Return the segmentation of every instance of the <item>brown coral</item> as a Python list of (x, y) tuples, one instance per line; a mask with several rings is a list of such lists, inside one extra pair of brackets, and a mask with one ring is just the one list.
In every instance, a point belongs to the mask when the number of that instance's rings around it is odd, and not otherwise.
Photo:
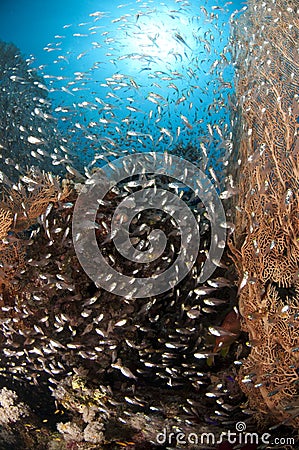
[[(233, 251), (242, 281), (240, 285), (239, 307), (243, 318), (243, 329), (249, 333), (252, 351), (239, 372), (239, 382), (258, 418), (267, 415), (270, 421), (280, 421), (298, 427), (299, 421), (297, 409), (299, 376), (298, 372), (299, 326), (298, 320), (299, 298), (298, 282), (299, 264), (299, 163), (298, 117), (299, 59), (298, 54), (299, 24), (295, 1), (276, 0), (276, 2), (250, 0), (248, 4), (248, 10), (238, 23), (239, 68), (237, 89), (242, 115), (241, 125), (242, 129), (239, 155), (241, 162), (239, 174), (239, 197), (236, 215), (236, 231)], [(242, 33), (247, 26), (248, 37)]]
[(39, 216), (45, 212), (49, 203), (54, 202), (54, 203), (67, 197), (69, 193), (68, 187), (64, 186), (62, 190), (61, 188), (58, 177), (54, 177), (49, 173), (41, 172), (35, 169), (31, 169), (27, 174), (20, 179), (24, 182), (14, 186), (5, 196), (4, 203), (14, 217), (14, 231), (19, 231), (27, 229)]
[[(26, 241), (18, 236), (19, 232), (26, 230), (45, 212), (49, 204), (65, 199), (69, 193), (69, 188), (65, 185), (61, 189), (58, 177), (54, 177), (49, 173), (41, 172), (35, 169), (31, 169), (26, 175), (22, 177), (21, 181), (5, 192), (0, 210), (0, 262), (1, 266), (0, 275), (0, 292), (15, 290), (17, 283), (16, 279), (12, 282), (18, 272), (23, 268), (25, 263)], [(11, 236), (7, 235), (11, 231)]]
[(0, 208), (0, 239), (2, 239), (7, 236), (7, 234), (10, 228), (13, 221), (11, 212), (8, 210), (7, 210)]

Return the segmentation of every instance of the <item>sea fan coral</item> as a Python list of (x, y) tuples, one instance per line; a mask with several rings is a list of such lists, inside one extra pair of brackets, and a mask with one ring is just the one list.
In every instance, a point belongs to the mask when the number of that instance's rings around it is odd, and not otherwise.
[(0, 239), (2, 239), (7, 236), (9, 230), (12, 224), (13, 220), (12, 216), (11, 211), (7, 210), (5, 210), (1, 208), (0, 211)]
[[(299, 61), (298, 52), (299, 26), (297, 2), (280, 0), (261, 3), (254, 0), (248, 2), (248, 10), (238, 22), (236, 47), (239, 47), (238, 61), (237, 94), (241, 101), (242, 120), (241, 125), (243, 130), (239, 151), (241, 163), (239, 174), (239, 196), (236, 218), (235, 244), (232, 248), (240, 274), (239, 305), (243, 320), (243, 329), (248, 332), (252, 348), (249, 356), (243, 364), (239, 374), (240, 385), (248, 397), (250, 406), (262, 421), (266, 414), (270, 422), (283, 422), (298, 427), (299, 421), (297, 408), (299, 375), (298, 368), (299, 325), (298, 321), (299, 293), (298, 289), (299, 257), (299, 194), (298, 115)], [(253, 35), (254, 40), (247, 41)], [(242, 33), (246, 27), (247, 34)]]
[(60, 200), (64, 200), (69, 194), (69, 189), (66, 184), (61, 189), (58, 178), (53, 176), (49, 173), (44, 173), (32, 168), (22, 179), (17, 185), (13, 185), (11, 189), (5, 191), (0, 208), (0, 261), (1, 265), (0, 278), (1, 282), (0, 291), (12, 294), (18, 288), (18, 284), (16, 275), (24, 268), (25, 264), (26, 247), (29, 243), (28, 239), (31, 234), (21, 236), (20, 232), (28, 230), (30, 226), (34, 224), (39, 216), (45, 213), (48, 206)]
[(21, 178), (21, 182), (11, 188), (4, 196), (4, 204), (8, 209), (14, 218), (13, 230), (16, 232), (28, 229), (36, 220), (39, 216), (45, 213), (47, 207), (50, 203), (65, 199), (69, 193), (67, 185), (65, 185), (61, 188), (58, 177), (55, 177), (50, 173), (41, 172), (35, 168), (31, 168), (29, 172)]

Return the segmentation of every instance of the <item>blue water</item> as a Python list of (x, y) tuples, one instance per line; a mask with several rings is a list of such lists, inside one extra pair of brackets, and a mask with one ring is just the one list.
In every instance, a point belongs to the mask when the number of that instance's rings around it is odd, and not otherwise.
[(164, 1), (121, 1), (70, 0), (45, 2), (21, 0), (17, 1), (3, 0), (0, 5), (0, 39), (16, 44), (24, 55), (45, 79), (59, 131), (65, 136), (64, 145), (79, 157), (83, 165), (91, 167), (100, 164), (102, 155), (122, 155), (140, 151), (174, 151), (180, 147), (183, 156), (183, 148), (192, 147), (193, 160), (204, 153), (208, 154), (208, 162), (202, 163), (207, 170), (212, 167), (220, 179), (223, 168), (227, 166), (232, 149), (232, 141), (229, 105), (234, 92), (234, 73), (228, 48), (230, 28), (229, 21), (230, 15), (244, 6), (244, 2), (234, 0), (226, 5), (221, 1), (170, 0)]

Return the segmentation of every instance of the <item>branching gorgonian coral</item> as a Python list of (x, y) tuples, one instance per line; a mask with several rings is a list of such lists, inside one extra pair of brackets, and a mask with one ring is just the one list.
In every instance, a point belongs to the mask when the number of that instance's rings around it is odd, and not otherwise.
[(51, 174), (38, 171), (32, 168), (22, 179), (18, 184), (13, 185), (10, 189), (5, 191), (0, 207), (0, 281), (1, 279), (0, 291), (15, 289), (17, 285), (16, 279), (12, 284), (12, 280), (16, 275), (24, 266), (25, 262), (26, 240), (19, 237), (18, 233), (27, 230), (46, 210), (49, 204), (65, 199), (69, 193), (68, 187), (65, 185), (61, 188), (58, 178), (51, 175)]
[(298, 278), (299, 270), (299, 150), (298, 127), (299, 57), (298, 53), (299, 31), (299, 19), (296, 1), (281, 0), (260, 2), (252, 0), (248, 2), (248, 11), (238, 20), (236, 50), (238, 60), (237, 83), (237, 93), (242, 113), (239, 155), (241, 162), (239, 177), (239, 199), (236, 211), (236, 231), (233, 249), (240, 276), (240, 288), (239, 305), (243, 320), (243, 329), (248, 332), (252, 348), (239, 373), (240, 385), (248, 397), (251, 408), (257, 411), (257, 418), (267, 416), (269, 421), (282, 422), (298, 427), (298, 400), (299, 290)]

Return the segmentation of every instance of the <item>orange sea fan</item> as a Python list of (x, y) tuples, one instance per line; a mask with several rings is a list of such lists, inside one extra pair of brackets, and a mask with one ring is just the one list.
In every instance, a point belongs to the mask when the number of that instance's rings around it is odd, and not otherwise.
[[(9, 291), (17, 289), (18, 283), (16, 279), (13, 281), (17, 273), (24, 268), (26, 251), (26, 242), (19, 237), (18, 233), (28, 229), (36, 220), (39, 216), (43, 214), (50, 203), (55, 203), (66, 198), (69, 194), (70, 190), (66, 184), (61, 188), (58, 177), (54, 177), (49, 173), (40, 172), (32, 169), (26, 175), (22, 177), (19, 183), (5, 192), (0, 210), (0, 238), (2, 241), (0, 244), (0, 262), (1, 266), (0, 275), (0, 292), (8, 289)], [(10, 230), (14, 235), (8, 236)]]
[(11, 227), (13, 220), (12, 216), (11, 211), (0, 208), (0, 240), (7, 236), (7, 234), (9, 230)]
[(49, 203), (65, 199), (69, 194), (69, 189), (67, 185), (61, 187), (59, 181), (59, 177), (53, 177), (50, 173), (40, 172), (35, 169), (33, 169), (20, 179), (24, 183), (20, 183), (8, 191), (4, 197), (4, 203), (11, 213), (14, 218), (14, 223), (13, 225), (14, 231), (19, 231), (27, 229), (40, 215), (44, 213)]
[[(239, 195), (235, 218), (236, 228), (234, 243), (231, 247), (241, 280), (239, 302), (243, 330), (248, 332), (252, 348), (249, 357), (243, 362), (238, 379), (252, 409), (256, 411), (256, 417), (263, 424), (267, 416), (267, 422), (282, 422), (298, 428), (299, 416), (297, 405), (299, 400), (299, 376), (298, 372), (299, 354), (299, 297), (298, 284), (299, 262), (299, 168), (298, 126), (299, 58), (298, 54), (299, 24), (296, 1), (281, 0), (260, 2), (256, 0), (248, 0), (248, 9), (238, 23), (239, 49), (239, 71), (236, 88), (242, 114), (239, 153), (241, 164), (239, 172)], [(243, 34), (242, 24), (247, 27), (247, 35)]]

